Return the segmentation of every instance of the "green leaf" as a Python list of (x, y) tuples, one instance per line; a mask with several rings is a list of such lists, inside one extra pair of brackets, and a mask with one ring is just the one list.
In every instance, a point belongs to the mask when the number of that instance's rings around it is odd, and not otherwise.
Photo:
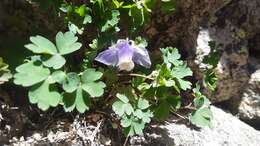
[(94, 69), (88, 69), (84, 71), (82, 75), (82, 78), (83, 82), (87, 83), (96, 81), (100, 79), (102, 77), (103, 73), (101, 72), (99, 72)]
[(65, 91), (69, 93), (71, 93), (77, 89), (80, 83), (80, 78), (78, 74), (76, 73), (71, 72), (73, 73), (68, 73), (66, 76), (65, 80), (63, 82), (62, 86)]
[(144, 112), (142, 117), (142, 121), (145, 123), (150, 123), (151, 119), (153, 116), (152, 112), (149, 110), (145, 112)]
[(124, 103), (120, 101), (117, 101), (113, 103), (112, 108), (115, 113), (119, 116), (121, 117), (124, 113), (125, 112), (124, 105), (126, 103)]
[(145, 125), (142, 121), (141, 123), (139, 122), (132, 122), (132, 125), (136, 134), (140, 135), (143, 134), (143, 130), (145, 126)]
[(143, 111), (139, 109), (138, 109), (133, 113), (134, 115), (135, 116), (140, 119), (145, 123), (149, 123), (151, 121), (151, 117), (153, 117), (153, 114), (149, 111), (151, 110)]
[(200, 97), (202, 95), (200, 91), (200, 85), (198, 81), (196, 84), (196, 86), (193, 90), (193, 94), (194, 93), (196, 97)]
[(167, 118), (170, 113), (170, 110), (171, 106), (166, 100), (162, 100), (159, 104), (155, 109), (155, 110), (154, 114), (157, 119), (163, 119)]
[(71, 93), (65, 93), (63, 99), (64, 106), (63, 106), (66, 112), (70, 112), (74, 110), (76, 108), (80, 113), (84, 113), (87, 110), (89, 110), (90, 101), (90, 97), (83, 91), (81, 87), (79, 87), (75, 92)]
[(116, 27), (116, 25), (117, 25), (119, 21), (119, 17), (120, 13), (118, 10), (111, 10), (113, 11), (106, 12), (105, 17), (105, 22), (104, 20), (101, 24), (101, 32), (105, 32), (112, 28)]
[(211, 91), (215, 91), (215, 90), (217, 87), (217, 81), (218, 79), (216, 75), (216, 71), (213, 69), (208, 69), (204, 74), (204, 80), (203, 80), (206, 85)]
[(80, 27), (71, 22), (69, 22), (68, 25), (69, 31), (73, 33), (74, 34), (78, 34), (76, 33), (81, 34), (82, 34), (84, 30), (83, 26), (82, 28), (78, 28)]
[(12, 78), (12, 74), (9, 72), (1, 72), (0, 75), (0, 85), (4, 83), (10, 81), (8, 80)]
[(65, 58), (58, 54), (56, 54), (52, 56), (45, 59), (45, 61), (43, 61), (43, 65), (47, 66), (45, 67), (50, 67), (50, 68), (52, 67), (54, 69), (58, 69), (62, 67), (66, 62)]
[(140, 119), (142, 119), (143, 113), (141, 109), (136, 109), (138, 110), (134, 111), (133, 115), (134, 113), (134, 117), (135, 116)]
[(133, 6), (130, 8), (129, 15), (133, 20), (132, 20), (134, 25), (136, 26), (140, 26), (143, 25), (145, 20), (144, 15), (144, 10), (142, 9), (137, 8), (137, 6)]
[(132, 118), (127, 118), (129, 117), (125, 116), (121, 119), (120, 125), (121, 123), (122, 127), (127, 127), (131, 126), (132, 122)]
[(54, 72), (53, 72), (51, 76), (51, 77), (54, 81), (55, 82), (62, 84), (63, 81), (65, 80), (66, 76), (65, 72), (59, 70)]
[(85, 15), (83, 22), (83, 24), (92, 23), (92, 17), (89, 15)]
[(11, 77), (12, 79), (12, 75), (9, 69), (7, 68), (9, 67), (8, 64), (4, 63), (2, 58), (0, 56), (0, 85), (4, 83), (5, 82), (7, 82)]
[(47, 78), (50, 74), (50, 73), (49, 69), (45, 68), (41, 65), (37, 65), (33, 62), (31, 61), (17, 67), (16, 69), (17, 73), (15, 73), (14, 78), (14, 83), (18, 85), (21, 85), (26, 87), (31, 86), (40, 82), (41, 82)]
[(180, 108), (181, 106), (181, 96), (179, 95), (169, 95), (166, 99), (167, 102), (176, 109)]
[(82, 88), (88, 93), (89, 93), (91, 97), (99, 97), (103, 95), (104, 91), (104, 89), (106, 86), (103, 82), (99, 82), (95, 83), (96, 82), (90, 82), (92, 83), (87, 83), (82, 85)]
[(125, 103), (127, 104), (124, 104), (123, 108), (125, 109), (125, 113), (128, 115), (131, 115), (134, 111), (134, 110), (131, 104), (129, 103)]
[(29, 100), (32, 104), (36, 104), (37, 102), (38, 107), (43, 110), (47, 110), (50, 106), (55, 107), (58, 105), (62, 97), (58, 92), (54, 90), (49, 87), (50, 86), (48, 82), (49, 81), (45, 81), (45, 82), (38, 84), (32, 87), (29, 92)]
[(204, 107), (209, 107), (210, 103), (209, 99), (207, 98), (205, 97), (207, 96), (201, 95), (200, 97), (196, 97), (193, 102), (194, 102), (194, 104), (197, 109)]
[(175, 65), (173, 66), (178, 66), (182, 64), (184, 62), (180, 60), (179, 60), (181, 56), (176, 48), (168, 47), (164, 48), (162, 48), (160, 49), (163, 55), (163, 57), (164, 63), (168, 66), (166, 67), (171, 67), (171, 64)]
[(96, 69), (88, 69), (84, 71), (81, 78), (83, 83), (82, 86), (83, 90), (84, 90), (88, 93), (89, 93), (91, 97), (99, 97), (103, 95), (104, 91), (104, 88), (107, 86), (101, 81), (96, 81), (98, 80), (102, 77), (103, 73), (96, 71), (94, 70)]
[(116, 96), (118, 97), (116, 98), (119, 98), (122, 102), (127, 103), (130, 101), (128, 99), (125, 95), (121, 94), (118, 93)]
[(142, 109), (143, 110), (148, 108), (149, 106), (149, 102), (147, 100), (140, 98), (139, 97), (138, 104), (138, 108)]
[(75, 11), (79, 16), (83, 17), (85, 15), (86, 11), (86, 5), (84, 4), (79, 7), (75, 9)]
[(211, 127), (212, 127), (212, 122), (213, 116), (211, 110), (208, 108), (203, 108), (199, 109), (193, 113), (192, 114), (190, 117), (190, 119), (191, 123), (197, 126), (197, 127), (201, 127), (201, 128), (206, 126)]
[(177, 78), (177, 80), (181, 89), (184, 90), (191, 89), (191, 84), (192, 86), (191, 82), (183, 80), (184, 79)]
[(35, 53), (40, 54), (52, 54), (52, 55), (57, 53), (57, 50), (55, 46), (52, 42), (47, 39), (43, 37), (38, 35), (39, 36), (31, 37), (30, 38), (30, 39), (32, 43), (30, 44), (25, 45), (26, 48)]
[(59, 51), (59, 54), (63, 55), (68, 54), (80, 49), (82, 45), (80, 45), (82, 44), (77, 42), (78, 38), (71, 32), (70, 31), (63, 34), (62, 32), (58, 32), (56, 36), (56, 44)]
[(127, 115), (131, 115), (134, 111), (134, 110), (131, 104), (122, 102), (123, 101), (117, 101), (113, 103), (112, 108), (115, 113), (119, 116), (121, 117), (125, 114)]
[(190, 68), (186, 67), (186, 65), (182, 65), (180, 66), (175, 67), (172, 69), (172, 73), (173, 77), (182, 79), (183, 78), (188, 76), (192, 76), (193, 73)]

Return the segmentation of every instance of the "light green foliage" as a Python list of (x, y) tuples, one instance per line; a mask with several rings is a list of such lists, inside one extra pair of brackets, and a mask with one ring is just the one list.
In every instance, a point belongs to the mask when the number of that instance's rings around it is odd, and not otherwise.
[(65, 58), (61, 55), (64, 55), (69, 54), (78, 50), (82, 46), (80, 42), (79, 44), (77, 41), (78, 38), (71, 32), (65, 32), (67, 33), (58, 32), (56, 36), (56, 46), (50, 41), (47, 39), (41, 36), (30, 37), (30, 39), (32, 43), (30, 44), (25, 45), (25, 47), (34, 53), (44, 55), (46, 56), (42, 56), (43, 64), (44, 65), (47, 67), (51, 67), (55, 69), (58, 69), (62, 67), (66, 62)]
[(62, 84), (63, 89), (68, 93), (70, 93), (76, 90), (78, 87), (80, 83), (80, 78), (78, 74), (76, 73), (68, 73), (65, 78), (65, 79)]
[(65, 79), (63, 82), (63, 88), (67, 93), (64, 94), (63, 102), (65, 111), (69, 112), (74, 110), (76, 108), (80, 113), (84, 113), (85, 111), (89, 109), (90, 102), (90, 98), (99, 97), (103, 95), (104, 91), (104, 88), (107, 86), (101, 81), (97, 81), (102, 77), (103, 73), (99, 72), (94, 69), (88, 68), (90, 69), (86, 69), (82, 74), (81, 72), (81, 76), (75, 73), (69, 73), (67, 74)]
[(118, 94), (116, 95), (119, 100), (115, 101), (112, 106), (113, 111), (121, 118), (121, 126), (123, 127), (126, 134), (126, 135), (131, 136), (138, 134), (138, 135), (142, 134), (146, 123), (150, 123), (151, 119), (153, 116), (152, 112), (149, 109), (150, 104), (149, 103), (146, 99), (139, 98), (136, 102), (136, 100), (131, 104), (127, 96), (120, 94)]
[(161, 49), (162, 54), (163, 54), (164, 65), (160, 66), (159, 69), (160, 69), (159, 76), (157, 77), (161, 83), (163, 83), (167, 86), (173, 86), (178, 92), (180, 89), (185, 90), (190, 89), (191, 87), (191, 83), (183, 78), (186, 78), (184, 77), (192, 76), (192, 72), (190, 68), (188, 68), (186, 64), (182, 61), (180, 60), (180, 56), (181, 57), (176, 48), (168, 47), (166, 48)]
[(84, 71), (82, 75), (82, 83), (83, 81), (82, 88), (92, 97), (99, 97), (104, 94), (104, 89), (106, 86), (103, 82), (99, 81), (98, 80), (102, 77), (103, 73), (96, 71), (94, 70), (96, 69), (88, 69)]
[(14, 76), (14, 83), (18, 85), (23, 85), (21, 86), (28, 87), (34, 85), (43, 81), (46, 79), (47, 79), (50, 74), (50, 70), (47, 68), (45, 68), (41, 65), (37, 65), (36, 62), (31, 61), (17, 67), (16, 69), (17, 73)]
[(156, 70), (152, 72), (150, 76), (156, 79), (150, 84), (146, 83), (140, 79), (134, 79), (132, 82), (133, 86), (140, 90), (145, 97), (149, 98), (153, 97), (157, 100), (156, 105), (154, 108), (154, 113), (155, 117), (159, 119), (163, 119), (167, 118), (171, 111), (176, 110), (181, 106), (181, 91), (191, 89), (191, 84), (188, 80), (184, 79), (189, 76), (192, 76), (192, 72), (182, 60), (180, 60), (181, 56), (176, 48), (167, 47), (161, 49), (163, 56), (163, 64), (157, 66)]
[(63, 98), (64, 105), (63, 106), (66, 112), (70, 112), (74, 110), (76, 108), (80, 113), (84, 113), (85, 111), (89, 109), (90, 103), (90, 98), (88, 94), (82, 90), (82, 87), (78, 87), (76, 91), (72, 93), (65, 93), (63, 97)]
[(196, 125), (198, 127), (206, 127), (204, 126), (212, 127), (212, 123), (213, 117), (212, 113), (210, 109), (210, 102), (205, 96), (200, 93), (200, 87), (198, 83), (196, 84), (196, 88), (193, 89), (194, 96), (197, 97), (194, 100), (194, 104), (197, 110), (192, 113), (189, 118), (192, 124)]
[[(105, 84), (99, 80), (103, 74), (91, 68), (86, 69), (84, 72), (78, 74), (73, 72), (67, 73), (61, 70), (52, 70), (55, 69), (59, 69), (65, 64), (66, 60), (62, 55), (66, 55), (76, 51), (81, 47), (81, 43), (77, 42), (77, 37), (73, 33), (69, 32), (64, 33), (60, 32), (56, 35), (56, 45), (47, 39), (41, 36), (31, 37), (30, 39), (32, 43), (24, 46), (35, 54), (39, 54), (42, 56), (34, 56), (28, 61), (21, 65), (16, 68), (16, 72), (14, 76), (14, 83), (26, 87), (31, 87), (29, 90), (29, 101), (34, 104), (37, 104), (40, 109), (46, 110), (50, 107), (55, 107), (60, 103), (64, 105), (65, 111), (71, 111), (75, 108), (82, 113), (89, 109), (90, 101), (90, 97), (98, 97), (102, 96), (104, 92)], [(62, 93), (57, 89), (56, 85), (61, 85), (64, 92)]]
[(58, 92), (55, 90), (53, 90), (53, 85), (52, 87), (48, 81), (49, 80), (47, 80), (42, 83), (35, 85), (30, 89), (29, 94), (29, 101), (33, 104), (37, 104), (39, 108), (43, 110), (47, 110), (50, 106), (55, 107), (58, 105), (62, 97), (59, 92)]
[(7, 68), (9, 67), (8, 64), (4, 63), (3, 59), (0, 57), (0, 85), (8, 81), (12, 78), (12, 75), (9, 69)]

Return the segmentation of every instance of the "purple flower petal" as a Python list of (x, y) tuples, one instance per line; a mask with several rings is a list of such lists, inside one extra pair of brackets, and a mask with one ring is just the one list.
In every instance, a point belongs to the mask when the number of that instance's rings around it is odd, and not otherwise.
[(116, 48), (113, 46), (108, 49), (98, 54), (98, 56), (94, 59), (99, 62), (100, 62), (109, 66), (116, 66), (118, 62), (118, 58), (117, 51), (118, 53), (118, 48)]
[(130, 44), (129, 45), (129, 41), (125, 40), (118, 40), (116, 47), (117, 49), (118, 47), (118, 57), (119, 61), (118, 64), (117, 64), (120, 70), (125, 70), (129, 71), (133, 69), (134, 68), (134, 64), (132, 60), (134, 52), (134, 51)]
[(149, 68), (151, 67), (151, 63), (148, 51), (145, 48), (133, 45), (134, 49), (133, 61), (137, 64), (138, 64), (144, 67)]
[(138, 64), (147, 68), (150, 68), (151, 64), (150, 58), (148, 52), (145, 48), (139, 46), (133, 45), (135, 44), (130, 44), (130, 41), (126, 40), (118, 40), (116, 44), (110, 47), (109, 48), (109, 49), (102, 52), (95, 58), (95, 60), (100, 62), (109, 66), (116, 66), (121, 70), (131, 71), (134, 67), (134, 63)]

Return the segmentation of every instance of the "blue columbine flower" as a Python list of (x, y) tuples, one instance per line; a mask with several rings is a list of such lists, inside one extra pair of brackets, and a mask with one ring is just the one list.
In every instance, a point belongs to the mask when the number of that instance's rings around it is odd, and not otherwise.
[(98, 56), (94, 59), (99, 62), (100, 62), (109, 66), (116, 66), (121, 70), (131, 71), (134, 67), (134, 63), (138, 64), (147, 68), (150, 68), (151, 64), (150, 58), (148, 52), (145, 48), (141, 46), (135, 45), (133, 41), (126, 40), (122, 39), (121, 39), (117, 41), (117, 43), (113, 45), (106, 50), (98, 54)]

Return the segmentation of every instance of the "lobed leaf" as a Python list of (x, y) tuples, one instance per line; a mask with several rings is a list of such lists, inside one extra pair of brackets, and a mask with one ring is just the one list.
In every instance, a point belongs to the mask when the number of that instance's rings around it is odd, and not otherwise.
[(65, 33), (59, 32), (57, 33), (56, 38), (56, 43), (59, 53), (59, 54), (64, 55), (69, 54), (80, 49), (82, 45), (82, 44), (77, 42), (78, 38), (71, 32), (70, 31)]
[(58, 105), (62, 97), (58, 92), (54, 90), (50, 90), (50, 85), (48, 81), (45, 81), (45, 82), (38, 84), (32, 87), (29, 91), (29, 100), (32, 104), (36, 104), (37, 102), (38, 107), (43, 110), (47, 110), (50, 106), (55, 107)]
[(47, 68), (45, 68), (41, 65), (37, 65), (33, 62), (31, 61), (17, 67), (16, 69), (17, 73), (15, 73), (14, 78), (14, 83), (18, 85), (21, 85), (25, 87), (31, 86), (33, 85), (41, 82), (48, 78), (48, 77), (50, 74), (50, 70)]

